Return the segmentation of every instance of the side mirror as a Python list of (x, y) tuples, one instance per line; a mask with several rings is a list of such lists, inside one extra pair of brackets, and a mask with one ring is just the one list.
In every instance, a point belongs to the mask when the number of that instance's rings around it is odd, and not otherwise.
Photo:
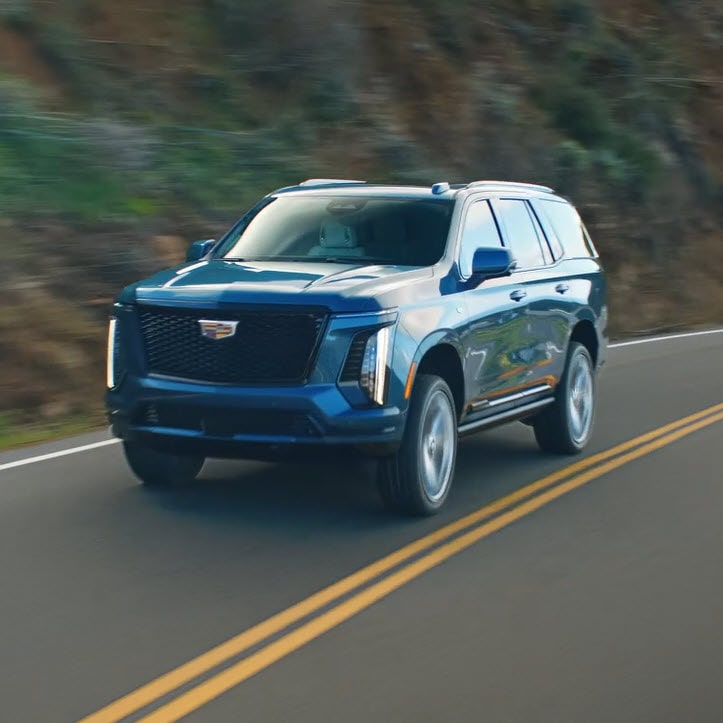
[(191, 244), (187, 251), (186, 257), (186, 261), (189, 262), (197, 261), (207, 255), (215, 244), (217, 240), (213, 239), (206, 239), (197, 241)]
[(474, 253), (472, 263), (472, 275), (481, 279), (509, 275), (516, 266), (516, 262), (513, 257), (509, 249), (500, 247), (480, 247)]

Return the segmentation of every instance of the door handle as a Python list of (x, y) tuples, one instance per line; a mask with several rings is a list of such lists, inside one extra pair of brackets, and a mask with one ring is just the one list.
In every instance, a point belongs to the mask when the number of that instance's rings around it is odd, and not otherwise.
[(527, 296), (527, 292), (518, 288), (510, 293), (510, 298), (515, 301), (519, 302), (520, 301)]
[(562, 294), (566, 293), (569, 289), (569, 285), (566, 283), (558, 283), (555, 288), (555, 292)]

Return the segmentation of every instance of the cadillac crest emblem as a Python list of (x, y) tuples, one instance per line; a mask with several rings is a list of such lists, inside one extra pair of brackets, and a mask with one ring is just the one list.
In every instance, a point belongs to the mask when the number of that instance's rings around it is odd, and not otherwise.
[(200, 326), (202, 336), (214, 340), (219, 340), (232, 337), (235, 333), (239, 321), (230, 321), (208, 320), (203, 319), (198, 322)]

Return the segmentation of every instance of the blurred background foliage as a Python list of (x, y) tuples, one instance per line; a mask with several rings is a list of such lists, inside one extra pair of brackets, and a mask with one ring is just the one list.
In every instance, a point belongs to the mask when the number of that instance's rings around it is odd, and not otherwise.
[(359, 177), (371, 180), (425, 183), (493, 178), (548, 183), (574, 200), (583, 213), (610, 274), (613, 333), (620, 335), (723, 322), (723, 4), (718, 0), (347, 0), (0, 0), (0, 235), (3, 281), (0, 287), (0, 441), (34, 436), (31, 428), (98, 423), (101, 418), (103, 338), (108, 306), (120, 286), (180, 259), (189, 240), (216, 235), (262, 193), (309, 176)]

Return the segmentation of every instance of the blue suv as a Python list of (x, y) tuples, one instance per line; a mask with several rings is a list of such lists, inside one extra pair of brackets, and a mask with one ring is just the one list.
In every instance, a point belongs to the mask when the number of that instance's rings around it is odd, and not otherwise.
[(207, 457), (278, 459), (305, 452), (322, 460), (330, 450), (357, 450), (377, 458), (380, 495), (391, 509), (412, 514), (432, 514), (440, 509), (449, 493), (454, 474), (458, 436), (514, 420), (530, 424), (543, 451), (579, 453), (590, 439), (595, 411), (595, 374), (606, 358), (607, 333), (606, 281), (596, 250), (574, 206), (545, 186), (484, 180), (456, 186), (442, 181), (429, 187), (372, 185), (356, 181), (314, 179), (270, 193), (249, 210), (221, 239), (193, 243), (186, 263), (124, 288), (116, 302), (109, 328), (106, 402), (113, 431), (122, 441), (130, 469), (148, 486), (195, 479)]

